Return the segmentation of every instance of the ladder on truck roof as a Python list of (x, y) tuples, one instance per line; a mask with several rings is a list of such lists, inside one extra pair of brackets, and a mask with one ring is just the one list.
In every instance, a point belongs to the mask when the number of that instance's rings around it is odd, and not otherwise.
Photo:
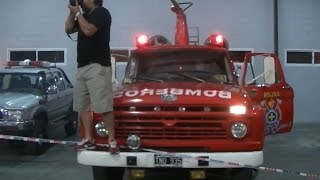
[(189, 31), (189, 44), (194, 45), (199, 45), (200, 38), (199, 31), (199, 27), (188, 27)]

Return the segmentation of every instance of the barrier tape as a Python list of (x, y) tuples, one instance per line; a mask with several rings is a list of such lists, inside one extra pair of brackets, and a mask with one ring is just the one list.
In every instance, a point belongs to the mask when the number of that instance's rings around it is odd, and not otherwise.
[(216, 163), (225, 164), (238, 167), (249, 168), (260, 170), (264, 171), (281, 173), (297, 175), (310, 178), (316, 179), (320, 179), (320, 175), (316, 174), (302, 173), (303, 172), (292, 171), (275, 168), (260, 166), (249, 165), (231, 162), (227, 162), (220, 160), (216, 160), (207, 158), (195, 157), (186, 154), (180, 153), (171, 153), (163, 151), (159, 151), (150, 149), (143, 149), (143, 150), (155, 153), (165, 154), (171, 156), (177, 156), (190, 159), (195, 159), (203, 161), (215, 162)]
[[(1, 135), (0, 133), (0, 139), (9, 140), (13, 140), (29, 142), (47, 143), (51, 144), (55, 144), (72, 145), (79, 145), (82, 143), (80, 142), (74, 141), (70, 141), (56, 140), (40, 138), (26, 137), (21, 136), (5, 135)], [(106, 144), (96, 144), (99, 146), (103, 146), (107, 147), (110, 145)]]
[[(250, 168), (269, 172), (273, 172), (280, 173), (297, 175), (314, 179), (320, 179), (320, 175), (316, 174), (312, 174), (295, 171), (292, 171), (275, 168), (260, 166), (247, 165), (245, 164), (231, 162), (227, 162), (220, 160), (216, 160), (208, 158), (194, 157), (186, 154), (180, 153), (173, 153), (162, 151), (161, 151), (150, 149), (141, 148), (140, 150), (142, 150), (150, 152), (159, 154), (163, 154), (171, 156), (178, 156), (184, 158), (193, 159), (212, 162), (218, 163), (225, 164), (238, 167)], [(53, 144), (74, 145), (78, 145), (82, 142), (71, 141), (55, 140), (39, 138), (27, 137), (18, 136), (6, 135), (1, 135), (0, 133), (0, 139), (9, 140), (27, 141), (31, 142), (48, 143)], [(104, 144), (96, 144), (99, 146), (104, 146), (108, 147), (110, 145)]]

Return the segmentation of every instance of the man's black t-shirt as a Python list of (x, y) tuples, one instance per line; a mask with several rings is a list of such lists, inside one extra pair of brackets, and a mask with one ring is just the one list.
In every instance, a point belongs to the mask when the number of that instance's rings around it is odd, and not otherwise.
[(90, 13), (83, 15), (86, 20), (91, 24), (95, 25), (98, 31), (90, 37), (88, 37), (80, 30), (78, 22), (76, 25), (78, 29), (78, 40), (77, 51), (78, 55), (77, 57), (78, 67), (82, 67), (89, 64), (91, 62), (98, 63), (104, 66), (111, 66), (110, 57), (110, 31), (111, 23), (112, 19), (110, 13), (106, 8), (102, 7), (97, 7)]

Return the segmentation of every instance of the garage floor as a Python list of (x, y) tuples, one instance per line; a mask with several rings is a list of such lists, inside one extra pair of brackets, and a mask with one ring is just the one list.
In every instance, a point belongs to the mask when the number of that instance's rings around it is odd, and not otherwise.
[[(7, 145), (0, 144), (0, 179), (7, 180), (19, 180), (23, 179), (38, 180), (65, 180), (69, 179), (86, 180), (92, 179), (91, 168), (77, 164), (76, 159), (76, 154), (72, 146), (56, 145), (52, 147), (44, 154), (38, 157), (30, 156), (25, 156), (19, 148), (10, 149)], [(265, 148), (265, 162), (264, 166), (286, 170), (303, 172), (308, 173), (320, 174), (320, 124), (302, 124), (300, 123), (295, 125), (294, 129), (292, 133), (272, 136), (267, 137)], [(275, 173), (271, 172), (260, 172), (256, 180), (296, 180), (309, 179), (304, 177), (296, 175)], [(77, 136), (66, 138), (69, 140), (78, 140)]]

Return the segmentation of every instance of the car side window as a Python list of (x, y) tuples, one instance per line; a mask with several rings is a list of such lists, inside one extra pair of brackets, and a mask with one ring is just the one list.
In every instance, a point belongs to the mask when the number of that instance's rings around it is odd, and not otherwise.
[(62, 75), (60, 72), (53, 72), (54, 78), (56, 82), (58, 90), (59, 91), (63, 91), (67, 88), (66, 87), (63, 76)]

